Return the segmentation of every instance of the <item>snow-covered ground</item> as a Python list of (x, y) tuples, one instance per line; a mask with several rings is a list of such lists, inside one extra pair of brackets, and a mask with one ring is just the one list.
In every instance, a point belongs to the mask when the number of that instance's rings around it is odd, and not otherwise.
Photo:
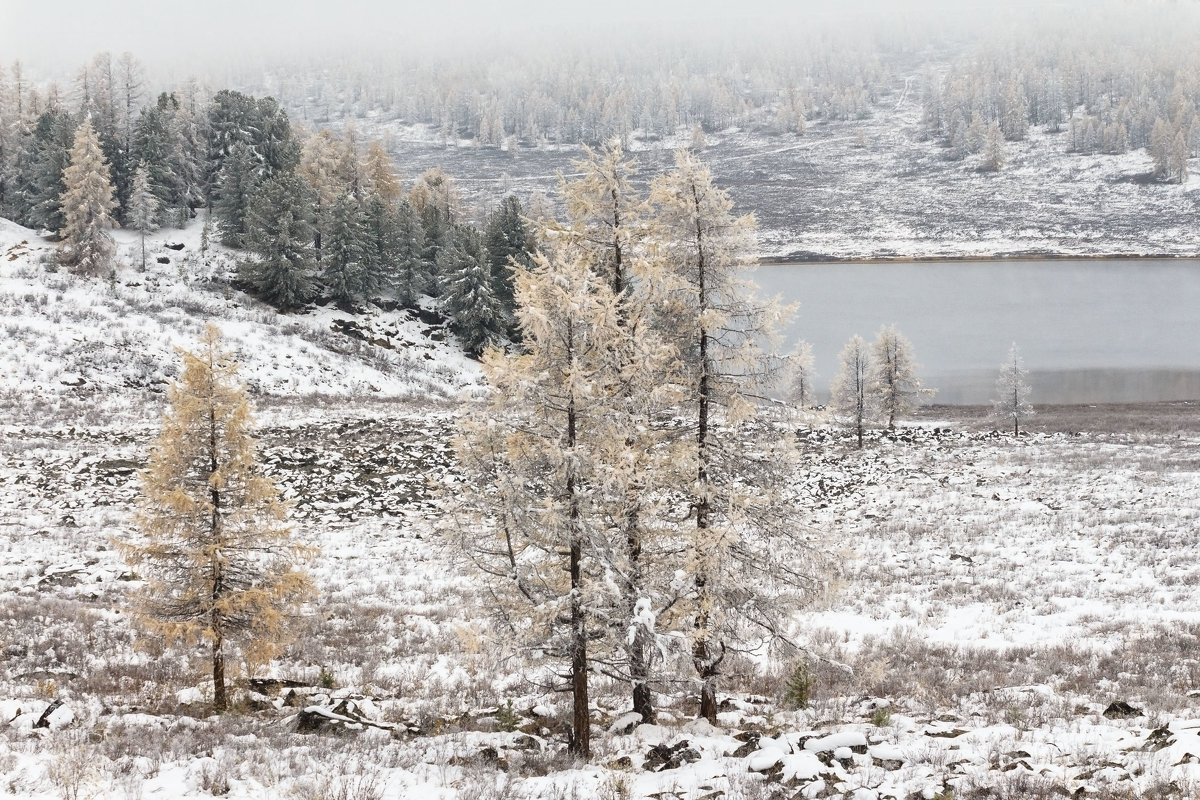
[[(1020, 440), (998, 435), (966, 412), (945, 409), (893, 436), (873, 435), (863, 451), (821, 422), (802, 426), (794, 492), (811, 526), (825, 532), (841, 567), (825, 594), (796, 612), (794, 635), (807, 647), (812, 706), (794, 709), (783, 702), (792, 659), (758, 670), (750, 659), (731, 664), (718, 729), (693, 721), (694, 701), (687, 683), (661, 687), (659, 725), (633, 727), (622, 689), (597, 678), (594, 697), (595, 757), (591, 765), (571, 764), (564, 756), (565, 699), (536, 688), (537, 670), (494, 633), (474, 575), (442, 544), (437, 524), (458, 484), (451, 447), (457, 396), (479, 377), (439, 329), (403, 312), (276, 314), (227, 287), (230, 253), (199, 254), (199, 229), (155, 234), (149, 271), (122, 270), (112, 284), (44, 272), (48, 243), (0, 222), (0, 296), (6, 328), (0, 362), (0, 791), (31, 798), (553, 798), (904, 798), (1195, 797), (1200, 790), (1200, 414), (1191, 406), (1138, 410), (1139, 417), (1046, 408)], [(113, 544), (132, 533), (131, 511), (175, 356), (209, 318), (228, 332), (256, 394), (263, 462), (291, 499), (299, 534), (322, 548), (311, 568), (321, 591), (296, 645), (256, 683), (240, 682), (235, 713), (209, 716), (203, 651), (161, 646), (133, 634), (125, 600), (139, 579), (120, 561)]]
[(240, 374), (255, 393), (270, 397), (305, 397), (351, 401), (451, 398), (478, 375), (433, 314), (422, 319), (410, 311), (373, 308), (351, 315), (331, 306), (301, 315), (280, 315), (270, 307), (230, 288), (237, 254), (214, 243), (202, 252), (202, 225), (197, 221), (185, 230), (166, 229), (148, 239), (146, 271), (141, 271), (140, 241), (135, 232), (117, 231), (120, 267), (112, 281), (81, 281), (54, 269), (54, 245), (8, 221), (0, 219), (0, 295), (6, 352), (0, 363), (0, 406), (9, 425), (81, 418), (102, 425), (108, 417), (158, 419), (162, 389), (178, 368), (177, 347), (191, 347), (206, 323), (216, 322), (241, 365)]
[[(928, 74), (944, 71), (946, 65), (932, 64), (928, 71), (894, 74), (891, 91), (879, 95), (863, 119), (840, 121), (813, 120), (803, 135), (734, 128), (709, 134), (700, 156), (709, 164), (718, 183), (730, 191), (738, 213), (753, 213), (758, 219), (760, 256), (777, 260), (797, 260), (1030, 257), (1049, 256), (1196, 256), (1193, 222), (1197, 211), (1197, 182), (1168, 184), (1152, 181), (1152, 160), (1143, 149), (1120, 155), (1087, 155), (1070, 152), (1069, 133), (1032, 128), (1025, 141), (1005, 143), (1005, 166), (998, 172), (979, 171), (979, 155), (957, 161), (923, 128), (920, 99)], [(440, 142), (427, 127), (379, 118), (354, 120), (362, 136), (385, 138), (401, 172), (411, 177), (437, 165), (451, 175), (470, 204), (490, 210), (508, 190), (526, 200), (534, 189), (554, 198), (560, 174), (570, 174), (582, 151), (577, 147), (498, 148), (480, 146), (468, 140)], [(662, 139), (645, 137), (634, 131), (628, 150), (639, 163), (638, 180), (644, 182), (673, 167), (674, 148), (691, 144), (690, 132)]]

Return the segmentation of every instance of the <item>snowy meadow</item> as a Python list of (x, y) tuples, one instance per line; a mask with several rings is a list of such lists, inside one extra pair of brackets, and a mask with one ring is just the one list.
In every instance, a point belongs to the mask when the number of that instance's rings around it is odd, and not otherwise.
[[(593, 757), (588, 765), (565, 756), (566, 697), (545, 687), (547, 668), (498, 630), (478, 577), (448, 544), (442, 519), (462, 480), (452, 447), (460, 391), (478, 376), (434, 328), (399, 311), (356, 320), (387, 335), (394, 348), (364, 349), (335, 309), (285, 317), (179, 277), (172, 263), (121, 275), (108, 288), (45, 271), (38, 259), (48, 246), (10, 226), (0, 266), (10, 342), (4, 375), (7, 419), (0, 469), (2, 535), (0, 787), (23, 797), (433, 797), (879, 798), (1192, 797), (1200, 780), (1200, 646), (1196, 618), (1195, 517), (1200, 488), (1200, 416), (1192, 404), (1097, 408), (1045, 407), (1016, 440), (970, 409), (933, 408), (892, 434), (871, 431), (864, 447), (818, 417), (793, 420), (800, 459), (788, 478), (788, 496), (808, 528), (825, 532), (836, 565), (810, 605), (788, 613), (799, 652), (732, 655), (719, 696), (718, 726), (696, 720), (696, 684), (685, 678), (654, 686), (657, 722), (638, 725), (620, 683), (597, 677), (592, 695)], [(163, 403), (155, 382), (170, 377), (174, 358), (159, 326), (168, 310), (140, 291), (149, 284), (179, 304), (202, 306), (228, 330), (257, 398), (261, 462), (289, 499), (299, 535), (321, 548), (310, 568), (318, 588), (295, 644), (264, 669), (235, 668), (233, 712), (214, 717), (203, 648), (164, 645), (139, 634), (129, 619), (129, 597), (141, 579), (116, 555), (115, 542), (131, 535), (139, 478)], [(186, 259), (198, 253), (196, 233), (156, 234), (152, 251)], [(196, 259), (220, 270), (221, 254)]]

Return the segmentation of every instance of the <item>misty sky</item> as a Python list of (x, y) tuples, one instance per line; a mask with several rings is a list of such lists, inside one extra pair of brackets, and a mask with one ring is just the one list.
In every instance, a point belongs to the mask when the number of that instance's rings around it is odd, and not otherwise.
[(420, 3), (399, 0), (206, 0), (202, 3), (59, 0), (0, 0), (0, 61), (7, 64), (16, 57), (33, 65), (70, 66), (81, 64), (97, 51), (132, 52), (144, 61), (186, 61), (190, 56), (202, 60), (228, 53), (243, 56), (255, 52), (358, 44), (379, 47), (413, 41), (461, 41), (476, 34), (531, 33), (567, 27), (607, 26), (619, 18), (634, 26), (673, 20), (685, 25), (700, 21), (710, 24), (735, 13), (740, 17), (762, 14), (796, 15), (797, 3), (784, 0), (755, 0), (738, 2), (733, 13), (727, 0), (605, 0), (586, 4), (564, 0), (508, 0), (487, 3), (480, 0), (429, 0)]
[[(73, 70), (99, 52), (131, 52), (150, 66), (211, 66), (225, 58), (244, 59), (290, 52), (396, 48), (416, 46), (464, 49), (484, 35), (494, 41), (508, 34), (552, 44), (551, 32), (566, 29), (581, 31), (638, 31), (668, 25), (684, 30), (701, 28), (721, 30), (724, 25), (757, 21), (802, 24), (835, 9), (850, 14), (870, 14), (885, 7), (894, 12), (916, 4), (868, 0), (619, 0), (430, 0), (206, 0), (202, 4), (138, 0), (0, 0), (0, 63), (7, 65), (17, 58), (36, 70)], [(983, 0), (926, 0), (960, 11)], [(1005, 5), (1030, 4), (1035, 0), (1001, 0)]]

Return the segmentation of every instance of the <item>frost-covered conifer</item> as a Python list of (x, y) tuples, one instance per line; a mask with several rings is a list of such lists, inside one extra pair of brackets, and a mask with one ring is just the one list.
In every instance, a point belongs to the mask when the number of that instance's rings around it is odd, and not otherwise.
[(159, 199), (155, 195), (151, 187), (149, 173), (143, 164), (137, 168), (134, 173), (129, 204), (129, 218), (131, 227), (139, 232), (141, 248), (141, 270), (145, 270), (146, 262), (145, 239), (146, 235), (158, 229), (157, 218), (159, 207)]
[(831, 405), (834, 413), (856, 432), (858, 447), (863, 448), (865, 423), (872, 415), (874, 397), (869, 388), (872, 365), (865, 341), (857, 333), (848, 342), (840, 354), (840, 365), (831, 387)]
[(911, 343), (892, 325), (881, 329), (871, 347), (871, 368), (868, 391), (874, 396), (873, 406), (885, 422), (888, 430), (893, 430), (897, 420), (912, 413), (922, 400), (932, 396), (936, 391), (924, 387), (916, 374), (917, 366), (913, 355)]
[(283, 175), (267, 180), (253, 196), (246, 218), (246, 246), (258, 257), (240, 262), (238, 272), (240, 277), (252, 286), (260, 297), (281, 309), (296, 308), (311, 299), (315, 290), (314, 279), (316, 264), (313, 255), (313, 236), (309, 215), (311, 207), (308, 188), (301, 179), (293, 175)]
[(507, 316), (495, 290), (490, 267), (478, 232), (469, 226), (456, 226), (449, 244), (441, 249), (439, 256), (439, 272), (442, 276), (441, 307), (450, 321), (451, 328), (460, 339), (465, 349), (472, 354), (481, 354), (486, 347), (498, 344), (504, 337), (507, 327)]
[(108, 231), (117, 225), (111, 215), (117, 206), (107, 164), (90, 120), (85, 120), (76, 131), (69, 164), (63, 173), (64, 191), (62, 198), (63, 227), (59, 233), (62, 240), (59, 249), (59, 261), (77, 274), (89, 276), (105, 275), (110, 269), (116, 245)]
[(813, 352), (811, 344), (805, 341), (799, 341), (788, 358), (786, 367), (790, 375), (789, 398), (798, 410), (804, 412), (815, 404), (815, 390), (814, 381), (815, 377)]
[(675, 399), (675, 350), (655, 327), (656, 303), (664, 298), (658, 292), (666, 285), (666, 263), (645, 246), (652, 230), (646, 201), (635, 194), (631, 180), (636, 165), (625, 157), (619, 143), (613, 140), (597, 152), (585, 147), (586, 157), (574, 164), (577, 175), (561, 186), (568, 217), (565, 227), (553, 226), (542, 235), (547, 238), (566, 237), (585, 255), (596, 278), (605, 283), (616, 299), (620, 338), (613, 348), (614, 367), (620, 390), (608, 415), (621, 435), (611, 440), (602, 455), (609, 466), (602, 489), (610, 518), (609, 567), (619, 591), (605, 611), (619, 647), (611, 672), (628, 679), (632, 689), (632, 708), (648, 724), (655, 718), (652, 687), (655, 677), (652, 663), (658, 647), (657, 615), (680, 598), (665, 579), (674, 572), (667, 554), (678, 539), (663, 520), (662, 496), (691, 478), (676, 470), (673, 454), (667, 446), (672, 436), (661, 424), (663, 413)]
[(485, 234), (485, 244), (495, 293), (506, 315), (511, 318), (515, 312), (513, 294), (511, 266), (513, 262), (528, 264), (532, 252), (531, 241), (533, 237), (525, 221), (520, 201), (512, 194), (502, 199), (496, 210), (488, 218)]
[(367, 269), (366, 234), (362, 212), (357, 201), (347, 192), (336, 200), (329, 212), (327, 237), (322, 255), (322, 282), (336, 302), (351, 303), (369, 298), (377, 287), (369, 284), (372, 273)]
[(394, 163), (383, 144), (377, 140), (373, 140), (368, 146), (363, 169), (367, 189), (391, 204), (398, 202), (403, 195), (401, 181), (395, 170)]
[[(601, 579), (609, 525), (594, 488), (602, 483), (606, 466), (596, 455), (621, 432), (613, 429), (608, 413), (622, 390), (613, 370), (612, 350), (621, 339), (615, 296), (603, 281), (597, 280), (584, 254), (564, 240), (536, 257), (531, 268), (518, 268), (516, 278), (517, 311), (524, 347), (519, 354), (489, 348), (482, 357), (488, 389), (486, 408), (464, 416), (459, 447), (460, 464), (477, 490), (463, 494), (476, 523), (456, 526), (474, 563), (495, 579), (492, 587), (505, 604), (519, 604), (532, 611), (507, 616), (514, 632), (565, 658), (572, 702), (570, 754), (585, 759), (590, 755), (589, 673), (595, 637), (605, 631), (595, 612), (609, 606), (607, 583)], [(481, 536), (480, 527), (492, 530), (494, 537)]]
[(1028, 381), (1028, 372), (1025, 368), (1017, 346), (1014, 342), (1007, 357), (1000, 369), (996, 384), (997, 397), (993, 401), (993, 415), (996, 420), (1005, 424), (1012, 422), (1014, 436), (1020, 436), (1020, 422), (1035, 413), (1029, 401), (1031, 387)]
[(395, 208), (395, 217), (398, 239), (398, 247), (396, 259), (390, 270), (392, 286), (399, 301), (409, 307), (415, 306), (419, 295), (432, 293), (431, 288), (434, 279), (432, 265), (426, 260), (427, 246), (425, 240), (425, 230), (415, 210), (407, 200), (401, 199)]
[(1003, 168), (1005, 161), (1005, 139), (998, 122), (992, 122), (989, 126), (984, 141), (984, 148), (980, 164), (982, 169), (988, 171), (998, 171)]
[(251, 202), (261, 183), (261, 167), (247, 144), (238, 141), (233, 147), (228, 157), (223, 161), (217, 181), (216, 198), (213, 203), (212, 214), (217, 223), (222, 244), (232, 247), (242, 247), (246, 245), (247, 218)]
[(761, 343), (773, 344), (775, 332), (785, 310), (755, 302), (742, 276), (751, 263), (753, 218), (733, 216), (730, 196), (715, 185), (709, 169), (687, 150), (677, 152), (675, 169), (652, 182), (651, 200), (657, 210), (655, 237), (671, 270), (670, 291), (662, 319), (666, 336), (681, 357), (684, 412), (691, 424), (686, 450), (676, 454), (692, 473), (688, 513), (694, 525), (684, 570), (691, 577), (692, 591), (688, 600), (692, 660), (700, 681), (700, 715), (715, 724), (717, 711), (717, 683), (730, 642), (750, 636), (749, 630), (773, 640), (781, 633), (781, 618), (773, 613), (766, 596), (790, 594), (805, 583), (808, 552), (792, 547), (797, 526), (777, 516), (787, 505), (772, 502), (768, 479), (758, 471), (791, 463), (783, 436), (760, 442), (753, 424), (756, 414), (754, 395), (772, 379), (777, 362)]

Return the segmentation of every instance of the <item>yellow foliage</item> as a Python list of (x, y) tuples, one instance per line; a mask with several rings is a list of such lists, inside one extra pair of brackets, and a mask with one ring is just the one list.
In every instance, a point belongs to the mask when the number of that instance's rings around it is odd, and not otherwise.
[(253, 422), (246, 390), (236, 379), (237, 365), (221, 347), (219, 330), (209, 324), (197, 352), (183, 352), (183, 376), (169, 388), (170, 406), (142, 477), (142, 495), (137, 521), (143, 536), (138, 540), (118, 544), (127, 561), (147, 576), (146, 586), (137, 598), (136, 615), (150, 631), (191, 644), (204, 640), (214, 648), (214, 673), (225, 642), (244, 643), (246, 659), (265, 662), (288, 640), (294, 626), (286, 623), (312, 591), (311, 580), (299, 564), (313, 555), (313, 549), (293, 539), (286, 508), (274, 484), (258, 469), (251, 429)]

